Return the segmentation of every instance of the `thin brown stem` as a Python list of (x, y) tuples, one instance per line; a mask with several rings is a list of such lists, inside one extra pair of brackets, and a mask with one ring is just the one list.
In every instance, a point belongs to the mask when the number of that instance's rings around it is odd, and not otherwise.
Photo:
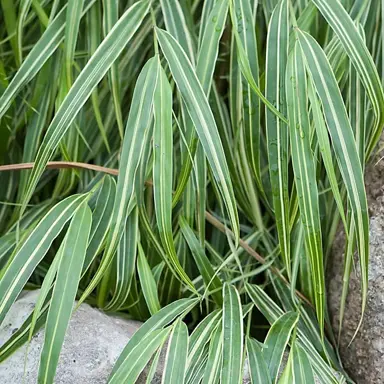
[[(235, 238), (234, 233), (207, 211), (205, 213), (206, 220), (222, 232), (225, 233), (230, 233), (231, 237)], [(266, 264), (267, 261), (257, 252), (253, 249), (243, 240), (239, 238), (239, 245), (249, 254), (262, 264)], [(270, 266), (270, 271), (274, 274), (287, 285), (290, 285), (288, 281), (285, 277), (279, 270), (279, 269), (273, 266)], [(305, 302), (312, 307), (313, 307), (312, 303), (300, 292), (297, 289), (296, 292), (297, 296), (301, 298)]]
[[(51, 161), (53, 162), (48, 162), (46, 168), (51, 169), (68, 169), (72, 168), (79, 169), (85, 169), (94, 171), (101, 172), (113, 175), (118, 175), (118, 170), (101, 166), (90, 164), (78, 162), (56, 161)], [(4, 165), (0, 166), (0, 172), (3, 171), (22, 170), (31, 169), (34, 167), (34, 163), (33, 162), (29, 163), (24, 163)]]

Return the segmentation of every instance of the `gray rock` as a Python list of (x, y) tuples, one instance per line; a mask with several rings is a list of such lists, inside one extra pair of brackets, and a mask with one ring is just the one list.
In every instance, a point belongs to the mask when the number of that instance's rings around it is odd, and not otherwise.
[[(352, 271), (340, 343), (340, 352), (345, 368), (356, 382), (366, 384), (375, 383), (384, 383), (384, 291), (384, 161), (380, 161), (377, 165), (372, 164), (366, 171), (366, 185), (370, 214), (370, 253), (368, 301), (363, 324), (353, 343), (348, 347), (358, 324), (361, 312), (360, 270), (357, 257), (355, 257), (356, 271)], [(329, 306), (333, 326), (337, 335), (338, 326), (339, 307), (342, 287), (344, 241), (345, 237), (341, 234), (335, 240), (333, 254), (328, 274), (329, 284), (328, 288)]]
[[(140, 322), (122, 319), (108, 316), (84, 303), (73, 315), (69, 325), (60, 357), (55, 380), (55, 384), (105, 384), (115, 362), (117, 358), (133, 334), (141, 326)], [(23, 323), (34, 307), (39, 291), (28, 293), (15, 302), (5, 319), (0, 329), (0, 346), (4, 343)], [(24, 366), (26, 346), (24, 345), (0, 365), (0, 383), (13, 384), (19, 384), (23, 383)], [(29, 348), (26, 369), (25, 384), (32, 384), (37, 383), (39, 360), (44, 338), (44, 330), (40, 330), (33, 338)]]

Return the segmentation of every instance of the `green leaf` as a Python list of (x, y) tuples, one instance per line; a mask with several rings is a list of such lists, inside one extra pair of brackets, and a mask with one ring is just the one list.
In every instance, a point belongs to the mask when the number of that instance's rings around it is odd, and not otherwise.
[(167, 30), (179, 43), (191, 62), (194, 64), (194, 49), (192, 39), (188, 30), (184, 14), (181, 6), (179, 2), (170, 0), (160, 0), (161, 8), (164, 19), (165, 25)]
[(251, 384), (271, 384), (272, 382), (270, 375), (269, 370), (263, 355), (262, 350), (258, 342), (253, 339), (248, 337), (246, 341), (247, 354), (248, 358), (250, 372)]
[(77, 40), (79, 33), (79, 27), (82, 14), (83, 4), (84, 6), (84, 0), (69, 0), (66, 13), (65, 33), (64, 44), (64, 55), (67, 83), (69, 89), (72, 84), (72, 69)]
[(353, 64), (366, 90), (374, 111), (375, 117), (375, 123), (370, 134), (366, 152), (368, 158), (375, 147), (380, 137), (384, 123), (384, 94), (379, 75), (374, 62), (370, 53), (353, 21), (340, 2), (329, 0), (313, 0), (314, 3), (327, 21), (340, 40), (349, 58)]
[(222, 327), (220, 323), (212, 335), (210, 343), (207, 363), (202, 384), (213, 384), (219, 381), (222, 359), (222, 352), (223, 336)]
[(177, 320), (173, 327), (172, 331), (169, 338), (167, 351), (164, 364), (164, 370), (162, 378), (162, 383), (167, 384), (183, 384), (184, 382), (186, 366), (188, 346), (188, 329), (184, 322)]
[[(289, 141), (288, 130), (285, 124), (279, 119), (277, 119), (274, 113), (266, 108), (266, 129), (268, 148), (269, 172), (272, 191), (274, 212), (279, 240), (281, 254), (288, 275), (289, 277), (291, 272), (290, 257), (289, 202), (288, 179), (288, 171)], [(278, 111), (284, 115), (286, 111), (285, 80), (285, 73), (287, 62), (289, 36), (288, 13), (288, 1), (282, 0), (278, 4), (274, 10), (271, 17), (268, 29), (266, 59), (266, 82), (265, 86), (266, 90), (266, 98), (272, 101)]]
[[(243, 93), (242, 108), (243, 122), (248, 160), (252, 167), (259, 190), (263, 192), (263, 187), (261, 178), (260, 154), (261, 156), (260, 141), (261, 132), (260, 129), (260, 105), (259, 98), (254, 92), (245, 78), (242, 83)], [(257, 45), (255, 29), (255, 22), (252, 16), (251, 0), (233, 0), (233, 17), (238, 34), (245, 54), (249, 61), (249, 68), (255, 81), (259, 88), (259, 69)], [(239, 60), (239, 53), (236, 58)]]
[[(139, 235), (138, 218), (138, 209), (136, 206), (127, 218), (124, 230), (117, 249), (117, 254), (115, 259), (116, 267), (116, 281), (114, 293), (110, 303), (106, 306), (106, 310), (119, 309), (124, 305), (129, 295), (132, 279), (135, 272), (137, 251)], [(140, 278), (140, 270), (138, 268), (139, 274)]]
[(158, 68), (159, 62), (156, 56), (146, 62), (139, 76), (136, 83), (129, 115), (128, 117), (126, 134), (124, 138), (119, 167), (120, 172), (118, 177), (115, 200), (110, 227), (111, 229), (108, 234), (105, 252), (100, 266), (92, 281), (83, 295), (84, 298), (90, 294), (94, 289), (111, 263), (124, 229), (125, 220), (133, 206), (128, 205), (132, 198), (135, 187), (135, 180), (141, 157), (146, 141), (146, 136), (150, 125), (152, 114), (152, 106), (154, 93), (158, 76)]
[(192, 230), (189, 226), (186, 220), (180, 215), (179, 220), (180, 228), (187, 242), (206, 287), (207, 291), (214, 291), (219, 290), (218, 292), (214, 292), (212, 295), (217, 305), (221, 306), (223, 301), (221, 292), (222, 284), (220, 278), (216, 275), (213, 267), (206, 255), (204, 249), (199, 242)]
[[(97, 1), (91, 8), (87, 15), (87, 20), (89, 31), (89, 37), (88, 42), (89, 48), (89, 55), (92, 56), (96, 51), (101, 39), (101, 6)], [(94, 112), (95, 118), (97, 124), (103, 141), (109, 153), (110, 151), (110, 145), (107, 136), (106, 132), (106, 128), (103, 121), (102, 114), (100, 108), (100, 103), (99, 92), (96, 86), (91, 95), (91, 100)]]
[(38, 72), (55, 51), (64, 38), (65, 23), (66, 15), (66, 7), (65, 6), (50, 24), (46, 31), (35, 45), (26, 58), (0, 98), (0, 117), (2, 117), (21, 88), (29, 82)]
[(160, 347), (152, 360), (151, 367), (148, 373), (146, 381), (146, 384), (150, 384), (152, 383), (155, 376), (159, 360), (162, 350)]
[(42, 309), (46, 303), (51, 301), (52, 293), (53, 283), (57, 274), (58, 269), (61, 261), (63, 249), (65, 244), (64, 240), (61, 244), (59, 249), (45, 276), (44, 280), (41, 286), (39, 295), (34, 308), (30, 326), (28, 341), (30, 343), (32, 339), (33, 334), (35, 333), (36, 325), (43, 311)]
[(10, 37), (10, 42), (12, 49), (14, 53), (16, 64), (18, 67), (20, 64), (20, 56), (19, 56), (16, 32), (17, 28), (17, 24), (16, 7), (13, 0), (1, 0), (2, 16), (3, 22), (5, 26), (7, 32)]
[(23, 62), (22, 61), (22, 47), (23, 29), (24, 23), (29, 10), (31, 5), (32, 0), (21, 0), (20, 3), (19, 8), (19, 12), (17, 22), (17, 44), (18, 46), (17, 51), (19, 63)]
[(361, 281), (362, 287), (362, 312), (364, 312), (367, 298), (368, 280), (369, 234), (369, 228), (368, 211), (362, 170), (353, 133), (343, 100), (335, 78), (325, 55), (323, 51), (316, 41), (309, 35), (304, 32), (299, 31), (298, 35), (300, 44), (306, 59), (307, 69), (311, 76), (312, 81), (321, 101), (327, 125), (342, 177), (344, 181), (356, 226), (356, 233), (358, 245), (361, 270), (362, 277)]
[(296, 341), (293, 345), (291, 352), (292, 356), (292, 368), (293, 372), (294, 382), (298, 384), (303, 384), (315, 382), (313, 373), (311, 365), (309, 360), (307, 354), (303, 348), (301, 348)]
[(194, 299), (182, 299), (175, 301), (163, 308), (144, 323), (132, 337), (120, 355), (113, 369), (109, 380), (112, 380), (120, 366), (131, 360), (132, 353), (137, 346), (141, 346), (148, 334), (155, 330), (161, 329), (178, 317), (188, 312), (197, 304), (198, 300), (193, 298)]
[(155, 119), (153, 145), (154, 158), (153, 175), (153, 180), (154, 196), (156, 219), (161, 241), (168, 257), (170, 265), (182, 282), (188, 285), (194, 290), (193, 284), (181, 265), (177, 256), (173, 239), (172, 226), (172, 197), (173, 157), (173, 139), (172, 116), (172, 90), (165, 73), (160, 65), (160, 71), (154, 98), (154, 115)]
[(113, 178), (109, 176), (106, 176), (103, 181), (102, 185), (97, 196), (95, 207), (92, 214), (92, 225), (87, 250), (83, 267), (83, 274), (85, 274), (98, 254), (100, 253), (103, 246), (109, 230), (113, 206), (115, 198), (116, 184)]
[[(225, 26), (228, 10), (228, 0), (222, 0), (216, 2), (211, 12), (209, 13), (207, 22), (204, 28), (204, 32), (199, 41), (199, 49), (196, 70), (196, 74), (208, 99), (210, 92), (215, 68), (217, 61), (219, 49), (219, 45)], [(196, 186), (197, 194), (197, 199), (199, 203), (197, 207), (198, 221), (198, 226), (201, 242), (204, 245), (205, 231), (206, 191), (207, 169), (207, 165), (206, 158), (201, 142), (197, 147), (195, 159)], [(187, 133), (189, 129), (194, 133), (191, 140), (196, 140), (196, 133), (193, 128), (187, 127)], [(192, 161), (191, 157), (187, 155), (186, 161)], [(189, 118), (187, 122), (192, 122)], [(186, 200), (185, 204), (189, 204)]]
[(221, 375), (221, 382), (231, 384), (242, 383), (243, 367), (243, 322), (242, 309), (239, 295), (236, 288), (226, 283), (223, 287), (223, 298), (224, 302), (223, 309), (223, 355)]
[[(297, 337), (300, 344), (305, 350), (318, 377), (323, 378), (324, 382), (336, 384), (339, 382), (335, 377), (332, 369), (319, 353), (316, 349), (313, 343), (307, 336), (300, 323), (300, 321), (297, 326)], [(280, 307), (257, 285), (246, 284), (246, 290), (249, 296), (259, 310), (266, 318), (270, 324), (272, 324), (285, 314)]]
[(200, 41), (200, 47), (198, 53), (198, 58), (196, 68), (196, 74), (207, 97), (209, 96), (210, 91), (219, 50), (219, 42), (224, 30), (228, 11), (228, 0), (216, 0), (213, 8), (209, 14), (207, 21), (204, 28), (204, 32)]
[(74, 195), (65, 199), (56, 205), (44, 216), (36, 227), (20, 247), (11, 259), (2, 276), (0, 282), (0, 325), (3, 320), (8, 310), (19, 294), (35, 269), (49, 249), (53, 241), (60, 233), (65, 225), (75, 213), (80, 206), (88, 197), (87, 195)]
[(132, 37), (139, 27), (149, 8), (148, 1), (144, 0), (136, 3), (126, 11), (100, 45), (85, 67), (79, 75), (64, 100), (47, 130), (47, 131), (36, 158), (35, 165), (30, 176), (27, 190), (24, 197), (23, 209), (28, 203), (45, 168), (47, 163), (52, 156), (60, 141), (95, 88)]
[(280, 377), (278, 381), (278, 384), (289, 384), (293, 382), (294, 382), (294, 378), (292, 368), (292, 358), (291, 353), (288, 357), (288, 360)]
[(111, 384), (130, 383), (134, 383), (141, 372), (145, 367), (156, 350), (163, 344), (171, 329), (169, 326), (168, 328), (161, 330), (153, 330), (149, 332), (140, 345), (133, 349), (131, 355), (132, 361), (121, 365), (114, 375), (109, 379), (108, 383)]
[[(7, 359), (11, 355), (20, 347), (30, 339), (30, 332), (32, 328), (32, 324), (34, 313), (31, 313), (15, 333), (13, 333), (11, 337), (0, 347), (0, 363)], [(49, 301), (44, 304), (34, 324), (33, 331), (34, 335), (46, 322), (47, 315), (49, 306)]]
[(205, 153), (226, 206), (233, 230), (238, 241), (239, 235), (239, 226), (238, 217), (233, 190), (228, 168), (223, 149), (214, 118), (203, 90), (190, 62), (177, 41), (169, 34), (169, 33), (156, 28), (159, 43), (170, 67), (173, 77), (187, 107), (190, 116), (194, 124)]
[(265, 345), (262, 351), (264, 359), (267, 364), (272, 381), (274, 382), (278, 374), (285, 349), (289, 341), (292, 332), (298, 321), (299, 317), (297, 313), (288, 312), (276, 320), (272, 325), (263, 344)]
[(149, 311), (153, 315), (159, 311), (161, 307), (159, 302), (156, 283), (150, 267), (147, 260), (141, 245), (139, 242), (138, 247), (138, 251), (137, 268), (142, 289)]
[[(201, 236), (202, 244), (205, 236), (205, 220), (204, 213), (206, 206), (206, 187), (207, 169), (206, 158), (201, 143), (198, 143), (197, 134), (192, 122), (183, 105), (182, 107), (186, 119), (185, 128), (188, 141), (189, 152), (187, 156), (184, 156), (183, 164), (180, 171), (179, 181), (173, 199), (173, 207), (178, 202), (186, 186), (191, 189), (192, 185), (189, 183), (192, 166), (194, 165), (196, 177), (196, 199), (200, 202), (197, 206), (197, 216), (199, 232)], [(228, 0), (223, 0), (217, 2), (207, 17), (203, 26), (201, 24), (201, 34), (199, 37), (199, 48), (196, 69), (196, 75), (199, 80), (205, 94), (208, 96), (210, 92), (214, 71), (217, 61), (220, 40), (224, 30), (228, 7)], [(185, 211), (193, 211), (191, 201), (195, 197), (188, 191), (184, 200)], [(203, 12), (207, 12), (209, 6), (205, 6)], [(184, 29), (183, 30), (186, 34), (189, 32)], [(187, 219), (189, 214), (185, 212)], [(186, 51), (185, 45), (183, 50)], [(177, 37), (174, 33), (173, 36)], [(194, 157), (195, 161), (193, 164)]]
[(339, 187), (335, 169), (333, 163), (333, 157), (326, 124), (324, 118), (321, 108), (321, 104), (316, 95), (312, 82), (308, 82), (308, 95), (310, 100), (314, 124), (315, 126), (317, 138), (324, 165), (327, 173), (328, 178), (337, 207), (347, 233), (348, 235), (348, 228), (346, 218), (345, 218), (343, 201)]
[[(108, 75), (110, 88), (112, 93), (112, 97), (114, 106), (117, 124), (121, 138), (123, 138), (124, 132), (123, 121), (120, 100), (120, 90), (119, 81), (120, 83), (118, 68), (118, 63), (116, 62), (112, 64), (112, 65)], [(103, 0), (103, 25), (104, 35), (108, 34), (119, 19), (119, 0)]]
[[(5, 91), (0, 98), (0, 118), (2, 117), (15, 97), (26, 84), (34, 77), (56, 50), (64, 38), (66, 21), (66, 7), (65, 5), (50, 24), (42, 36), (30, 52), (9, 84)], [(83, 11), (83, 15), (85, 14), (95, 1), (96, 0), (88, 0), (87, 5)]]
[(252, 89), (260, 99), (273, 114), (280, 119), (285, 122), (287, 122), (284, 116), (274, 104), (269, 101), (267, 97), (263, 95), (261, 90), (258, 85), (258, 81), (253, 76), (252, 69), (244, 47), (243, 46), (238, 30), (233, 7), (232, 2), (230, 2), (230, 8), (234, 34), (236, 40), (237, 52), (240, 67), (243, 75), (248, 82)]
[(88, 242), (92, 219), (92, 212), (85, 201), (79, 208), (75, 214), (72, 220), (65, 238), (61, 254), (54, 288), (45, 328), (45, 337), (40, 362), (38, 378), (39, 383), (53, 383), (61, 349), (69, 322), (79, 282)]
[(304, 229), (305, 237), (306, 251), (311, 262), (312, 280), (316, 311), (322, 335), (323, 336), (325, 304), (325, 289), (324, 260), (322, 248), (322, 238), (315, 161), (312, 151), (311, 144), (311, 132), (307, 102), (308, 98), (306, 83), (306, 71), (305, 66), (300, 48), (296, 43), (289, 57), (288, 65), (286, 75), (286, 92), (287, 106), (289, 118), (289, 129), (293, 167), (295, 178), (295, 182), (299, 203), (301, 221)]
[(189, 341), (188, 362), (188, 367), (186, 375), (186, 382), (191, 382), (193, 378), (196, 373), (196, 371), (198, 364), (202, 359), (206, 351), (206, 347), (214, 332), (217, 327), (218, 327), (221, 320), (222, 312), (218, 310), (216, 310), (204, 318), (194, 330), (191, 336)]

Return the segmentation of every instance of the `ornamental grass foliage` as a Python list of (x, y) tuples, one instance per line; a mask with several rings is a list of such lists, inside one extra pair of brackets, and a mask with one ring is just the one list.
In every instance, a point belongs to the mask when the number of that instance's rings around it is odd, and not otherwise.
[[(144, 368), (150, 369), (149, 382), (156, 369), (161, 350), (165, 353), (163, 383), (241, 383), (245, 364), (253, 384), (282, 383), (332, 383), (350, 382), (337, 352), (354, 252), (358, 254), (361, 273), (362, 320), (367, 298), (369, 251), (369, 225), (363, 173), (377, 146), (384, 123), (384, 95), (381, 83), (382, 51), (381, 1), (351, 0), (0, 0), (0, 186), (0, 322), (23, 290), (41, 289), (35, 309), (18, 331), (0, 347), (1, 362), (45, 326), (45, 338), (39, 366), (39, 383), (53, 383), (61, 349), (75, 301), (89, 303), (107, 313), (120, 314), (144, 322), (122, 352), (109, 376), (109, 384), (134, 383)], [(331, 328), (327, 306), (326, 269), (335, 235), (340, 228), (346, 233), (343, 292), (340, 303), (339, 331)], [(282, 364), (284, 352), (289, 358)]]

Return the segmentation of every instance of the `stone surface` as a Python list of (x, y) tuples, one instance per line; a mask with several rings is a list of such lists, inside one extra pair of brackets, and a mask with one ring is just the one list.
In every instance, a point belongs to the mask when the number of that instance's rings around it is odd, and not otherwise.
[[(377, 165), (373, 164), (368, 167), (366, 173), (366, 185), (370, 216), (370, 253), (368, 301), (363, 324), (353, 343), (347, 347), (355, 331), (360, 318), (361, 310), (360, 272), (357, 258), (355, 257), (356, 271), (352, 271), (341, 337), (340, 352), (345, 368), (357, 383), (371, 384), (384, 383), (384, 256), (384, 160), (380, 160)], [(337, 335), (338, 325), (339, 307), (342, 285), (343, 257), (345, 238), (341, 233), (335, 241), (333, 254), (328, 274), (329, 287), (328, 285), (329, 307), (333, 326)]]
[[(70, 322), (60, 357), (56, 375), (55, 384), (105, 384), (115, 362), (117, 358), (135, 331), (140, 327), (141, 323), (136, 321), (126, 320), (108, 316), (84, 303), (74, 314)], [(33, 309), (39, 292), (35, 291), (26, 294), (15, 303), (7, 315), (0, 330), (0, 346), (22, 325)], [(23, 384), (23, 376), (26, 346), (24, 345), (0, 365), (0, 383), (13, 384)], [(25, 384), (32, 384), (37, 383), (38, 366), (41, 350), (44, 340), (44, 331), (40, 330), (34, 337), (30, 345), (26, 369)]]

